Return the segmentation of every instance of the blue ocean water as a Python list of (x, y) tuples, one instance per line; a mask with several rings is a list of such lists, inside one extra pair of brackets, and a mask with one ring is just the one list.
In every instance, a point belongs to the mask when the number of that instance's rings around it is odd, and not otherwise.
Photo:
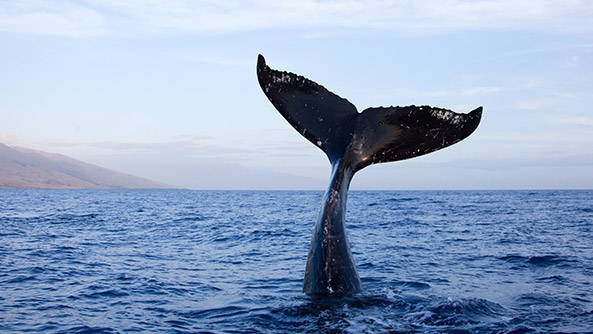
[(443, 333), (593, 333), (593, 191), (351, 191), (349, 196), (347, 223), (352, 250), (365, 291), (355, 296), (318, 299), (300, 293), (311, 234), (323, 193), (315, 191), (94, 191), (0, 190), (0, 331), (10, 333), (32, 332), (65, 333)]

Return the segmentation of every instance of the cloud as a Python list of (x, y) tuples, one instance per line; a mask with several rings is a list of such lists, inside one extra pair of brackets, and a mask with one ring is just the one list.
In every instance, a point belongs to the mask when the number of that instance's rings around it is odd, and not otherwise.
[(547, 95), (543, 97), (528, 99), (520, 101), (516, 104), (516, 108), (522, 110), (543, 110), (564, 111), (569, 103), (570, 101), (574, 101), (576, 97), (571, 93), (553, 93)]
[[(158, 142), (141, 141), (133, 142), (111, 141), (76, 141), (59, 139), (55, 140), (46, 140), (34, 146), (44, 150), (66, 149), (63, 154), (72, 154), (86, 156), (91, 151), (98, 156), (122, 156), (129, 155), (153, 157), (159, 156), (164, 157), (178, 157), (215, 158), (220, 160), (255, 165), (267, 165), (274, 162), (268, 160), (272, 157), (290, 157), (296, 159), (318, 158), (316, 154), (318, 150), (314, 146), (304, 145), (300, 142), (288, 141), (260, 141), (252, 142), (247, 139), (237, 141), (201, 135), (184, 135), (171, 136), (171, 140)], [(0, 140), (14, 138), (14, 136), (0, 134)], [(77, 152), (85, 152), (83, 155)]]
[[(325, 186), (324, 173), (315, 173), (312, 178), (307, 172), (308, 165), (297, 154), (279, 159), (278, 149), (265, 150), (267, 142), (256, 145), (227, 141), (209, 136), (193, 135), (179, 135), (166, 142), (127, 142), (105, 141), (100, 142), (44, 141), (45, 145), (63, 148), (59, 153), (100, 166), (186, 188), (197, 189), (321, 189)], [(281, 162), (292, 159), (300, 163), (291, 164), (292, 168), (283, 167)], [(292, 151), (292, 142), (279, 143), (281, 148), (285, 146)], [(53, 152), (56, 150), (43, 147), (43, 150)], [(315, 159), (323, 163), (323, 159)]]
[(593, 166), (593, 155), (579, 154), (581, 155), (574, 155), (556, 154), (558, 155), (545, 156), (534, 158), (506, 157), (495, 159), (479, 159), (460, 161), (456, 161), (456, 166), (460, 167), (487, 170), (500, 170), (505, 171), (522, 168), (531, 167), (543, 168), (560, 167), (572, 168), (575, 167), (586, 167)]
[(589, 126), (593, 126), (593, 119), (588, 117), (555, 117), (551, 119), (552, 122), (572, 125)]
[(285, 1), (257, 0), (202, 1), (176, 0), (163, 1), (151, 0), (90, 0), (83, 3), (75, 1), (0, 1), (0, 30), (12, 32), (74, 36), (104, 33), (108, 34), (135, 33), (200, 33), (211, 34), (250, 30), (285, 28), (302, 30), (353, 29), (365, 28), (390, 30), (403, 34), (438, 34), (449, 31), (468, 30), (509, 30), (550, 31), (568, 33), (593, 33), (593, 3), (585, 0), (486, 0), (480, 1), (446, 0), (393, 1), (377, 0), (289, 0)]
[(4, 1), (0, 0), (0, 31), (31, 34), (68, 36), (72, 37), (77, 36), (96, 35), (105, 33), (103, 29), (105, 14), (72, 1), (67, 1), (61, 2), (30, 0), (24, 1)]
[(501, 133), (481, 134), (480, 137), (484, 142), (497, 142), (531, 144), (544, 144), (545, 147), (555, 143), (560, 145), (567, 144), (577, 144), (583, 142), (583, 137), (577, 134), (571, 134), (539, 133), (521, 134), (509, 132), (507, 133)]
[(501, 89), (497, 87), (473, 87), (475, 88), (465, 89), (462, 91), (462, 95), (471, 96), (471, 95), (488, 94), (499, 92)]
[(221, 65), (227, 67), (245, 66), (245, 67), (253, 65), (251, 60), (239, 59), (232, 55), (224, 54), (211, 55), (201, 51), (187, 51), (185, 52), (180, 52), (168, 53), (173, 58), (178, 59), (184, 61), (204, 63), (216, 65)]
[(171, 156), (176, 155), (216, 158), (236, 158), (237, 156), (246, 155), (251, 153), (248, 148), (236, 147), (227, 143), (214, 140), (209, 137), (194, 136), (190, 137), (186, 137), (171, 141), (163, 142), (120, 142), (108, 141), (87, 143), (88, 146), (105, 150), (114, 154), (133, 154), (154, 155)]
[[(88, 151), (93, 151), (97, 155), (108, 155), (112, 156), (121, 155), (128, 155), (132, 154), (136, 155), (151, 156), (161, 155), (168, 156), (179, 155), (203, 157), (220, 157), (233, 156), (250, 153), (249, 149), (210, 136), (194, 135), (177, 135), (171, 137), (171, 140), (158, 142), (144, 141), (129, 142), (121, 141), (82, 141), (58, 139), (46, 140), (33, 146), (43, 150), (65, 149), (70, 152), (85, 152), (81, 155), (87, 155)], [(63, 154), (72, 154), (65, 151)]]
[(12, 145), (18, 142), (18, 139), (16, 135), (11, 133), (0, 133), (0, 143), (11, 145)]

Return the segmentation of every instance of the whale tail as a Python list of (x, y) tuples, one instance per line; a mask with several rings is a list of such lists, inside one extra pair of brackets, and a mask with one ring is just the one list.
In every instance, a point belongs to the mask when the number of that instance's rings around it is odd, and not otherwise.
[(351, 178), (359, 170), (371, 164), (406, 159), (432, 152), (451, 145), (469, 136), (479, 126), (482, 110), (481, 106), (468, 114), (459, 114), (449, 110), (427, 106), (385, 107), (369, 108), (359, 113), (351, 103), (312, 81), (296, 74), (274, 70), (267, 66), (264, 58), (260, 54), (257, 65), (257, 74), (259, 83), (266, 96), (289, 123), (306, 138), (325, 152), (333, 166), (330, 185), (324, 197), (323, 202), (313, 234), (306, 267), (303, 292), (319, 294), (347, 293), (361, 291), (362, 285), (355, 266), (347, 237), (345, 221), (347, 194)]
[(466, 114), (461, 114), (445, 109), (426, 106), (384, 107), (368, 108), (359, 113), (354, 105), (347, 100), (331, 92), (322, 86), (302, 76), (293, 73), (275, 70), (267, 66), (263, 56), (259, 54), (257, 66), (258, 81), (265, 95), (288, 122), (307, 139), (326, 153), (332, 165), (338, 160), (346, 159), (354, 172), (372, 164), (406, 159), (426, 154), (454, 144), (469, 136), (477, 127), (481, 118), (482, 106)]

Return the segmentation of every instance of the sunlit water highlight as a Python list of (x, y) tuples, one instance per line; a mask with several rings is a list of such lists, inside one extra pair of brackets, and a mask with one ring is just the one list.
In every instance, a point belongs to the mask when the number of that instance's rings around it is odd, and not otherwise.
[(67, 333), (276, 333), (299, 332), (326, 333), (593, 333), (593, 191), (468, 191), (350, 192), (347, 222), (352, 249), (365, 292), (351, 297), (318, 299), (301, 294), (307, 251), (323, 192), (159, 191), (89, 191), (1, 190), (0, 195), (0, 330), (7, 333), (30, 332)]

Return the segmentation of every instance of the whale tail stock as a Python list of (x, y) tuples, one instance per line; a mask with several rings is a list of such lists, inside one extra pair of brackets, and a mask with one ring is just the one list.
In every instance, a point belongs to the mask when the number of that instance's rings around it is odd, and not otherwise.
[(359, 113), (354, 105), (320, 85), (302, 76), (292, 73), (275, 70), (267, 66), (263, 56), (259, 55), (257, 65), (258, 81), (265, 95), (288, 122), (307, 139), (326, 153), (332, 165), (332, 176), (330, 186), (326, 193), (314, 232), (307, 263), (303, 291), (310, 293), (354, 292), (362, 290), (347, 238), (345, 224), (345, 212), (347, 193), (351, 178), (359, 170), (372, 164), (406, 159), (426, 154), (454, 144), (469, 136), (477, 127), (481, 118), (482, 106), (464, 115), (449, 110), (427, 106), (384, 107), (368, 108)]

